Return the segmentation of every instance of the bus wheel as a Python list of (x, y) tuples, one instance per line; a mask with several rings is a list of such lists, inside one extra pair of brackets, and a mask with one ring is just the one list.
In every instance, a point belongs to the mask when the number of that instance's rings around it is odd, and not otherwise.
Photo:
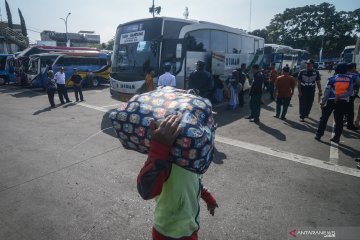
[(95, 78), (95, 79), (92, 80), (92, 87), (98, 87), (100, 85), (100, 81)]
[(5, 78), (1, 77), (0, 78), (0, 85), (4, 85), (6, 81), (5, 82)]

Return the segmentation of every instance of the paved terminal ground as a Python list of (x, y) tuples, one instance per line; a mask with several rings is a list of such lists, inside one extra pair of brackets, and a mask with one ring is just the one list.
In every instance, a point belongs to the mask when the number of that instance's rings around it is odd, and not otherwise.
[[(136, 190), (136, 177), (147, 156), (123, 148), (115, 136), (108, 118), (109, 112), (120, 104), (110, 97), (108, 86), (84, 90), (85, 102), (60, 105), (56, 95), (57, 108), (50, 109), (46, 93), (35, 89), (22, 89), (12, 85), (0, 87), (0, 240), (64, 240), (151, 239), (154, 200), (143, 201)], [(360, 133), (345, 129), (339, 145), (330, 143), (334, 120), (329, 120), (327, 130), (321, 142), (313, 140), (320, 116), (320, 109), (316, 101), (309, 118), (304, 122), (299, 122), (298, 109), (298, 97), (294, 96), (285, 121), (273, 117), (275, 105), (265, 93), (260, 119), (261, 123), (257, 125), (245, 119), (249, 112), (248, 106), (232, 111), (226, 109), (224, 104), (213, 107), (218, 113), (216, 120), (219, 125), (217, 130), (215, 160), (203, 177), (203, 183), (215, 196), (219, 205), (213, 218), (207, 211), (206, 206), (202, 201), (200, 216), (201, 220), (200, 239), (247, 239), (251, 240), (266, 239), (290, 239), (289, 231), (302, 228), (360, 227), (360, 173), (353, 158), (360, 156)], [(323, 85), (328, 73), (322, 70)], [(74, 93), (70, 90), (69, 97), (74, 100)]]

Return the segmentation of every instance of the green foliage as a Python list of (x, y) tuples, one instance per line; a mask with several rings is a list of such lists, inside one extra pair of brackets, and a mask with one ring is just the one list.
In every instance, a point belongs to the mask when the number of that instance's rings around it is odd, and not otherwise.
[(8, 27), (12, 29), (13, 27), (12, 17), (9, 5), (7, 1), (5, 0), (6, 9), (8, 22)]
[(265, 38), (265, 43), (272, 43), (288, 45), (294, 48), (299, 48), (308, 50), (313, 55), (317, 55), (323, 45), (323, 57), (338, 57), (345, 46), (350, 45), (354, 45), (358, 34), (360, 33), (360, 9), (347, 12), (343, 11), (337, 12), (334, 5), (325, 2), (318, 5), (308, 5), (301, 7), (287, 9), (282, 13), (275, 15), (268, 26), (264, 29), (252, 31), (252, 34)]
[(21, 27), (22, 33), (25, 37), (28, 35), (27, 32), (25, 21), (22, 14), (21, 10), (18, 8), (18, 12), (19, 14)]

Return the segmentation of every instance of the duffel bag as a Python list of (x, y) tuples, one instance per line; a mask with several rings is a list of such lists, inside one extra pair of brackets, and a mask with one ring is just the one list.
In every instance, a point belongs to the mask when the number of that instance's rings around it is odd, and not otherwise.
[(193, 172), (203, 174), (208, 168), (213, 158), (214, 148), (215, 128), (214, 119), (212, 113), (212, 106), (209, 100), (189, 93), (188, 91), (178, 89), (169, 87), (161, 87), (156, 90), (146, 93), (134, 96), (126, 103), (121, 103), (119, 108), (110, 113), (110, 119), (120, 141), (125, 148), (134, 150), (143, 153), (148, 153), (150, 145), (151, 135), (149, 126), (152, 121), (159, 122), (164, 119), (169, 115), (174, 114), (181, 116), (181, 122), (182, 130), (171, 149), (171, 160), (176, 164), (184, 168)]

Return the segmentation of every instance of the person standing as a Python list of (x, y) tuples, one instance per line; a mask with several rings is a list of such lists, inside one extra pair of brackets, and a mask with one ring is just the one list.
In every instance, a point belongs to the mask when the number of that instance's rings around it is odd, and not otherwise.
[(155, 73), (153, 69), (149, 68), (147, 72), (145, 77), (146, 91), (149, 92), (154, 90), (153, 78)]
[(238, 98), (239, 100), (239, 107), (242, 107), (244, 104), (244, 87), (246, 80), (247, 76), (246, 75), (246, 64), (244, 63), (242, 63), (240, 69), (238, 69), (239, 75), (239, 83), (241, 84), (242, 88), (240, 89)]
[(82, 90), (82, 78), (78, 73), (77, 69), (75, 67), (73, 70), (73, 73), (71, 77), (71, 81), (73, 82), (74, 86), (74, 90), (76, 101), (77, 103), (79, 100), (79, 94), (80, 96), (80, 101), (84, 101)]
[(275, 63), (273, 63), (271, 64), (270, 73), (269, 89), (269, 93), (272, 100), (275, 100), (274, 95), (274, 90), (275, 82), (278, 76), (278, 74), (276, 70), (276, 66)]
[(211, 215), (214, 216), (215, 209), (219, 207), (215, 198), (202, 184), (202, 176), (198, 174), (185, 169), (173, 163), (170, 155), (172, 147), (177, 137), (181, 131), (180, 123), (181, 119), (177, 116), (169, 116), (157, 127), (153, 121), (150, 126), (151, 130), (151, 137), (150, 148), (147, 160), (137, 176), (137, 188), (140, 195), (144, 200), (155, 199), (156, 205), (154, 212), (154, 224), (152, 230), (152, 239), (157, 240), (175, 239), (190, 240), (198, 240), (198, 231), (200, 227), (199, 219), (200, 207), (200, 197), (204, 200)]
[(349, 101), (350, 96), (353, 90), (353, 81), (351, 77), (346, 74), (347, 70), (347, 63), (341, 63), (336, 66), (335, 71), (335, 75), (329, 78), (326, 86), (324, 95), (321, 100), (320, 105), (322, 109), (322, 113), (317, 131), (315, 137), (315, 139), (319, 141), (324, 134), (327, 124), (328, 118), (334, 110), (335, 130), (334, 128), (335, 135), (329, 140), (339, 144), (340, 139), (343, 129), (343, 119), (346, 112)]
[(62, 67), (61, 66), (60, 71), (57, 72), (54, 77), (57, 85), (57, 89), (59, 97), (61, 104), (65, 104), (64, 97), (67, 103), (71, 102), (68, 96), (67, 89), (65, 85), (65, 72), (63, 67)]
[[(275, 86), (276, 108), (276, 113), (275, 117), (279, 119), (280, 115), (282, 120), (286, 120), (286, 113), (292, 97), (294, 93), (294, 89), (296, 85), (296, 81), (294, 77), (289, 74), (290, 70), (290, 68), (288, 67), (284, 67), (283, 70), (283, 75), (282, 75), (278, 77), (277, 78), (275, 82)], [(281, 112), (281, 107), (283, 108)]]
[(176, 81), (175, 76), (170, 73), (171, 67), (171, 65), (170, 64), (166, 64), (164, 67), (165, 73), (160, 76), (158, 80), (158, 86), (169, 86), (176, 87)]
[(313, 103), (315, 95), (315, 85), (317, 85), (319, 97), (322, 95), (322, 91), (320, 83), (321, 78), (319, 72), (313, 68), (314, 62), (311, 58), (307, 62), (307, 66), (305, 70), (300, 71), (299, 75), (298, 76), (298, 87), (299, 101), (299, 105), (300, 121), (304, 122), (304, 119), (308, 117), (310, 113)]
[(211, 95), (211, 91), (213, 87), (212, 78), (210, 73), (206, 71), (205, 70), (205, 64), (203, 61), (199, 60), (196, 64), (196, 70), (190, 74), (189, 79), (189, 89), (195, 89), (199, 90), (199, 94), (200, 96), (205, 98), (209, 98), (209, 95)]
[(46, 85), (46, 89), (50, 105), (51, 105), (51, 108), (55, 108), (56, 106), (55, 107), (54, 97), (57, 87), (54, 77), (53, 71), (51, 70), (50, 69), (47, 73), (48, 76)]
[(358, 130), (358, 129), (354, 124), (354, 114), (355, 116), (354, 109), (354, 103), (360, 84), (360, 79), (357, 71), (356, 70), (356, 63), (350, 63), (346, 66), (348, 66), (347, 71), (348, 69), (347, 75), (348, 75), (352, 78), (353, 82), (353, 91), (350, 97), (346, 115), (347, 115), (347, 129), (352, 130)]
[(259, 119), (260, 113), (261, 102), (262, 92), (262, 88), (264, 81), (263, 76), (260, 70), (259, 71), (259, 66), (260, 65), (256, 64), (252, 66), (253, 76), (254, 79), (250, 89), (249, 96), (250, 94), (250, 104), (251, 114), (245, 119), (250, 119), (250, 122), (254, 122), (257, 123), (261, 120)]

